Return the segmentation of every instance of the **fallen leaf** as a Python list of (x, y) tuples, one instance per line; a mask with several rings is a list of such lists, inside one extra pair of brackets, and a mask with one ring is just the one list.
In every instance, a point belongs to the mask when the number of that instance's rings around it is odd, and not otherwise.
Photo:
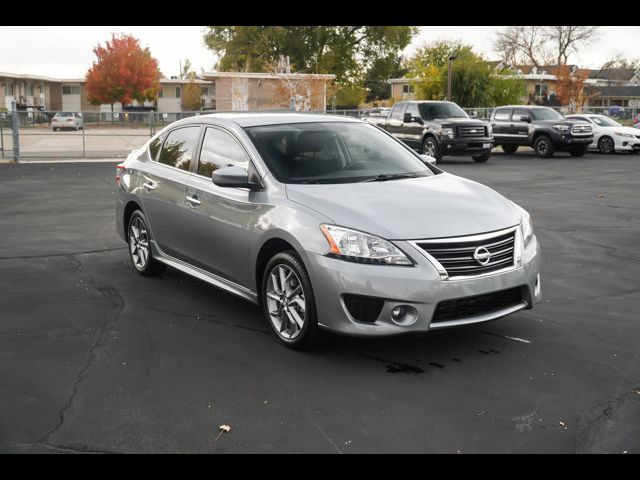
[(226, 433), (228, 433), (231, 429), (231, 427), (227, 425), (222, 425), (218, 428), (222, 431)]
[(559, 423), (561, 426), (565, 426), (565, 423), (561, 421), (559, 421)]
[(606, 196), (602, 193), (598, 193), (598, 198), (603, 198)]

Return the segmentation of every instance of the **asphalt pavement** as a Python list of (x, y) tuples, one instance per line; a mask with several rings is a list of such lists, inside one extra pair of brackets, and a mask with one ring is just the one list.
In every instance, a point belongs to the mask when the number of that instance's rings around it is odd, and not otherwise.
[[(0, 452), (174, 452), (207, 453), (240, 452), (317, 452), (321, 453), (412, 452), (476, 453), (481, 452), (583, 452), (640, 453), (640, 155), (590, 155), (577, 159), (562, 153), (543, 161), (526, 152), (514, 155), (496, 154), (484, 165), (464, 159), (444, 160), (442, 169), (487, 184), (529, 210), (543, 251), (543, 302), (535, 308), (486, 324), (417, 336), (374, 340), (327, 336), (320, 347), (310, 352), (289, 351), (275, 342), (257, 307), (172, 269), (159, 278), (144, 278), (131, 271), (124, 244), (114, 232), (114, 164), (0, 164)], [(228, 425), (231, 431), (220, 433), (219, 426)]]

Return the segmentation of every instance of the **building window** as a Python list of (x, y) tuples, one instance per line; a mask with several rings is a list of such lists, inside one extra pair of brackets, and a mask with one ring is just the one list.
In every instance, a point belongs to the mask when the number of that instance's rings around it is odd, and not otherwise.
[(163, 98), (163, 91), (162, 87), (159, 91), (158, 96), (158, 98)]
[(65, 95), (79, 95), (80, 93), (80, 88), (81, 87), (77, 86), (64, 85), (62, 88), (62, 94)]
[(403, 84), (403, 93), (408, 94), (413, 93), (414, 89), (413, 90), (413, 85), (409, 84), (405, 84), (404, 86)]
[(209, 91), (209, 87), (208, 86), (204, 86), (202, 87), (201, 88), (201, 94), (202, 96), (206, 96), (210, 95)]
[(14, 87), (13, 83), (7, 83), (6, 86), (6, 95), (11, 96), (15, 95), (14, 94)]
[(534, 95), (535, 99), (539, 101), (544, 99), (544, 98), (548, 96), (548, 85), (544, 84), (536, 84), (535, 86)]
[(175, 87), (175, 97), (177, 98), (181, 98), (181, 87)]
[(30, 84), (28, 89), (30, 97), (31, 96), (35, 95), (34, 94), (34, 85), (32, 84)]

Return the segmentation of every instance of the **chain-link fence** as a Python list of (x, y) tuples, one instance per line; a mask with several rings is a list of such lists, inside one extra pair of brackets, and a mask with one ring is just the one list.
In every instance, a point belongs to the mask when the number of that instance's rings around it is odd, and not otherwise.
[[(199, 112), (58, 112), (36, 111), (16, 111), (14, 112), (0, 112), (0, 158), (17, 160), (22, 159), (124, 158), (132, 150), (141, 146), (160, 129), (180, 119), (211, 113), (207, 111)], [(571, 113), (593, 113), (602, 114), (612, 118), (624, 125), (633, 125), (633, 120), (640, 116), (640, 107), (586, 107), (569, 111), (566, 107), (555, 108), (565, 115)], [(471, 118), (489, 119), (494, 108), (464, 108)], [(359, 118), (366, 114), (367, 109), (355, 109), (351, 110), (326, 110), (328, 114)]]

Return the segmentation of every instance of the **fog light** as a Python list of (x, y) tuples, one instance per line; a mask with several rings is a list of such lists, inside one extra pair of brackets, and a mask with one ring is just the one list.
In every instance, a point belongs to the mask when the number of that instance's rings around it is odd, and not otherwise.
[(406, 308), (403, 306), (397, 306), (392, 310), (391, 314), (394, 321), (400, 321), (406, 314)]

